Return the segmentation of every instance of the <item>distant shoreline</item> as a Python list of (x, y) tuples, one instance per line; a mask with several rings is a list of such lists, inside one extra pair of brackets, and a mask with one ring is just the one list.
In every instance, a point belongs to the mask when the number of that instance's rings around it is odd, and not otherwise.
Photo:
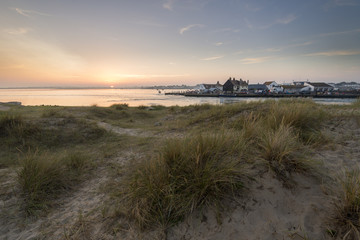
[(169, 90), (188, 89), (193, 89), (196, 87), (194, 86), (157, 86), (141, 87), (137, 87), (133, 86), (135, 87), (116, 87), (112, 88), (108, 87), (0, 87), (1, 90), (8, 90), (15, 89), (13, 90), (26, 89), (45, 89), (50, 90), (48, 89), (61, 90), (78, 90), (85, 89), (83, 90), (91, 89), (95, 89), (93, 90), (99, 89), (104, 90), (109, 89), (107, 90), (116, 89), (153, 89), (157, 90), (157, 89), (161, 90), (165, 90), (165, 89)]

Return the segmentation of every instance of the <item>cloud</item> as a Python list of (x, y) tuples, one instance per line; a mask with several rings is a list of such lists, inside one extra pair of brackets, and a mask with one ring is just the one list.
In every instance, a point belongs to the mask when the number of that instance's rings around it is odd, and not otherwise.
[(6, 34), (17, 35), (23, 35), (33, 30), (29, 28), (18, 28), (16, 29), (5, 29), (4, 32), (8, 33)]
[(116, 76), (120, 78), (133, 78), (138, 79), (155, 78), (171, 78), (184, 77), (188, 75), (180, 74), (117, 74)]
[(273, 57), (268, 56), (266, 57), (251, 58), (247, 58), (241, 59), (241, 62), (244, 64), (255, 64), (264, 62), (272, 58)]
[(297, 15), (296, 17), (294, 14), (290, 14), (285, 17), (276, 19), (276, 20), (269, 23), (265, 25), (259, 25), (257, 26), (255, 25), (246, 18), (244, 18), (244, 20), (246, 27), (252, 30), (255, 29), (267, 29), (275, 25), (281, 24), (282, 25), (286, 25), (292, 22), (297, 19)]
[(167, 25), (155, 22), (148, 20), (141, 20), (133, 22), (134, 24), (146, 26), (155, 27), (166, 27)]
[(167, 9), (171, 11), (173, 10), (175, 2), (175, 0), (166, 0), (163, 4), (163, 8)]
[(358, 1), (354, 0), (333, 0), (333, 4), (337, 6), (359, 6), (360, 4)]
[(285, 50), (285, 49), (294, 48), (298, 47), (311, 45), (312, 43), (311, 41), (307, 41), (307, 42), (292, 44), (280, 47), (274, 48), (269, 48), (264, 51), (269, 52), (279, 52)]
[(329, 57), (336, 56), (347, 56), (356, 55), (360, 55), (360, 51), (358, 50), (354, 51), (346, 50), (343, 51), (339, 50), (341, 51), (336, 51), (318, 52), (306, 54), (303, 56), (325, 56)]
[(346, 31), (336, 32), (326, 33), (320, 34), (317, 36), (321, 37), (325, 37), (338, 35), (342, 35), (356, 33), (360, 33), (360, 27), (359, 29), (355, 29)]
[(223, 42), (217, 42), (213, 45), (218, 46), (220, 46), (224, 44)]
[(31, 10), (27, 10), (18, 8), (12, 8), (12, 10), (14, 10), (19, 14), (27, 17), (31, 17), (31, 15), (49, 16), (51, 16), (51, 15), (44, 13), (36, 11)]
[(215, 33), (230, 32), (236, 33), (240, 32), (240, 29), (228, 28), (220, 28), (222, 29), (217, 29), (211, 32)]
[(184, 32), (188, 31), (192, 28), (197, 27), (202, 27), (205, 25), (201, 24), (193, 24), (189, 25), (180, 29), (179, 33), (182, 35)]
[(220, 59), (224, 57), (225, 56), (215, 56), (211, 57), (200, 59), (206, 61), (210, 61)]
[(285, 24), (285, 25), (290, 23), (294, 21), (297, 17), (293, 14), (289, 14), (289, 15), (283, 18), (277, 19), (275, 23), (281, 24)]

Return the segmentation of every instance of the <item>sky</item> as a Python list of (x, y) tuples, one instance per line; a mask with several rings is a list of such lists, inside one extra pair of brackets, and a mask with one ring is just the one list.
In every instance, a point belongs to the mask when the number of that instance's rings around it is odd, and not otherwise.
[(87, 86), (116, 87), (162, 85), (174, 85), (224, 82), (230, 77), (241, 78), (252, 83), (262, 83), (266, 81), (275, 81), (279, 83), (298, 81), (330, 82), (353, 81), (360, 82), (360, 0), (105, 0), (0, 0), (0, 87), (22, 87)]

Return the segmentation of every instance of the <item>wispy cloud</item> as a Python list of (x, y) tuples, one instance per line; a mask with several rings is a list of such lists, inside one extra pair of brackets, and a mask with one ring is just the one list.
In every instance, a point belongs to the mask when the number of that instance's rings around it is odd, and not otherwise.
[(241, 59), (241, 62), (244, 64), (256, 64), (260, 63), (265, 62), (272, 58), (271, 56), (267, 56), (265, 57), (251, 58), (247, 58)]
[(290, 14), (286, 16), (287, 17), (277, 19), (275, 22), (275, 23), (282, 24), (288, 24), (294, 21), (297, 17), (293, 14)]
[(312, 43), (311, 41), (307, 41), (307, 42), (292, 44), (280, 47), (270, 48), (264, 50), (264, 51), (269, 52), (279, 52), (290, 48), (294, 48), (299, 47), (311, 45)]
[(334, 5), (339, 6), (359, 6), (360, 4), (360, 2), (357, 0), (334, 0), (332, 1)]
[(182, 35), (184, 32), (188, 31), (193, 28), (198, 27), (202, 27), (205, 25), (201, 24), (193, 24), (189, 25), (180, 29), (179, 33)]
[(356, 29), (345, 31), (336, 32), (324, 33), (317, 35), (320, 37), (326, 37), (331, 36), (342, 35), (356, 33), (360, 33), (360, 28), (358, 29)]
[(223, 42), (217, 42), (213, 45), (218, 46), (220, 46), (224, 44)]
[(175, 0), (167, 0), (163, 3), (162, 7), (163, 5), (163, 8), (167, 9), (171, 11), (173, 10), (175, 2)]
[(267, 24), (263, 25), (255, 25), (246, 18), (244, 18), (245, 25), (250, 29), (267, 29), (275, 25), (282, 24), (280, 25), (285, 25), (289, 24), (298, 18), (297, 17), (297, 16), (293, 14), (290, 14), (284, 17), (280, 18), (279, 18)]
[(31, 15), (49, 16), (51, 16), (51, 15), (44, 13), (32, 10), (28, 10), (17, 8), (12, 8), (12, 10), (14, 10), (19, 14), (27, 17), (31, 17)]
[(357, 0), (329, 0), (324, 6), (324, 10), (327, 11), (332, 8), (339, 7), (360, 6), (360, 2)]
[(33, 30), (30, 28), (18, 28), (16, 29), (5, 29), (4, 32), (8, 33), (6, 34), (17, 35), (23, 35)]
[(168, 25), (160, 23), (159, 23), (149, 20), (141, 20), (133, 22), (134, 24), (139, 25), (154, 27), (164, 27)]
[(220, 59), (224, 57), (225, 56), (215, 56), (211, 57), (200, 59), (206, 61), (210, 61)]
[(261, 7), (248, 4), (247, 5), (246, 3), (245, 8), (247, 11), (256, 12), (260, 11), (262, 8)]
[(188, 75), (182, 74), (117, 74), (116, 76), (120, 78), (134, 78), (138, 79), (155, 78), (171, 78), (184, 77)]
[(215, 33), (230, 32), (236, 33), (240, 32), (240, 29), (232, 28), (219, 28), (221, 29), (217, 29), (211, 32)]
[(356, 55), (360, 55), (360, 50), (350, 51), (352, 50), (336, 51), (336, 50), (334, 51), (318, 52), (306, 54), (303, 55), (306, 56), (325, 56), (329, 57), (336, 56), (347, 56)]

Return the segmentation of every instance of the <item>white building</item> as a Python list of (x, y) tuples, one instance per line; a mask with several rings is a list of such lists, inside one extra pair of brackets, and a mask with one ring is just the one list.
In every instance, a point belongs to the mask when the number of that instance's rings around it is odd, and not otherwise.
[(268, 92), (275, 93), (283, 92), (283, 87), (282, 89), (281, 85), (278, 84), (274, 81), (268, 81), (264, 83), (268, 89), (270, 91)]

